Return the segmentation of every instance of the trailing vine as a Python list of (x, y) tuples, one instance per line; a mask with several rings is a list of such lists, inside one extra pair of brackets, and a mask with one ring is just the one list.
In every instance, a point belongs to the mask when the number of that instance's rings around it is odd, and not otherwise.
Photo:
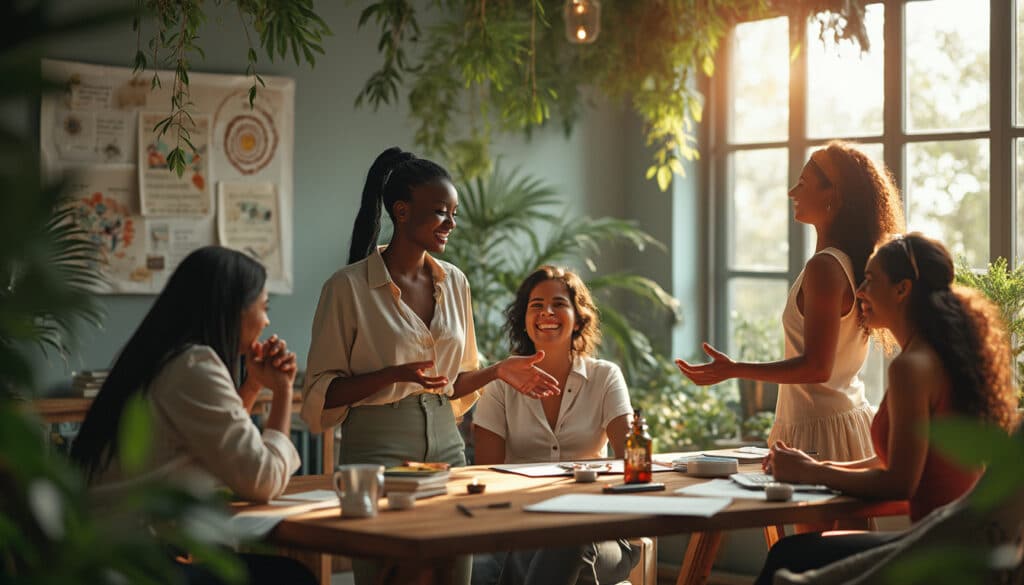
[[(137, 33), (137, 44), (133, 67), (138, 74), (154, 67), (151, 88), (162, 87), (159, 69), (172, 69), (173, 75), (169, 115), (155, 124), (154, 131), (161, 137), (170, 132), (175, 138), (175, 146), (167, 156), (168, 169), (181, 176), (187, 168), (185, 147), (194, 152), (190, 131), (194, 124), (191, 112), (194, 105), (190, 98), (189, 71), (194, 60), (206, 58), (198, 42), (200, 30), (206, 21), (202, 0), (137, 0), (133, 28)], [(266, 85), (257, 71), (258, 56), (250, 37), (250, 26), (257, 32), (261, 46), (269, 59), (293, 57), (297, 66), (304, 62), (314, 67), (317, 53), (323, 55), (322, 38), (332, 34), (325, 21), (312, 9), (312, 0), (290, 0), (286, 2), (271, 0), (234, 0), (247, 39), (247, 60), (246, 75), (253, 79), (248, 93), (249, 105), (254, 106), (259, 87)], [(155, 30), (147, 41), (148, 55), (143, 49), (143, 26), (151, 18)], [(216, 5), (228, 0), (215, 0)]]
[[(684, 176), (683, 161), (698, 158), (694, 132), (703, 115), (703, 101), (695, 86), (698, 74), (713, 75), (717, 48), (734, 22), (782, 13), (801, 18), (816, 14), (822, 38), (828, 33), (867, 48), (867, 35), (863, 25), (865, 0), (637, 0), (604, 2), (601, 37), (594, 45), (574, 45), (565, 39), (561, 8), (565, 0), (533, 0), (522, 2), (475, 0), (438, 0), (425, 4), (436, 24), (424, 29), (419, 25), (418, 0), (378, 0), (365, 6), (358, 25), (374, 21), (382, 33), (378, 45), (384, 61), (366, 82), (356, 98), (356, 105), (371, 104), (375, 109), (398, 102), (404, 85), (416, 129), (415, 139), (419, 148), (445, 157), (471, 178), (489, 170), (492, 131), (529, 131), (555, 121), (569, 133), (583, 108), (582, 88), (589, 86), (614, 99), (628, 102), (644, 121), (647, 144), (653, 148), (653, 161), (646, 174), (666, 190), (673, 176)], [(457, 122), (463, 119), (472, 120), (467, 128)]]

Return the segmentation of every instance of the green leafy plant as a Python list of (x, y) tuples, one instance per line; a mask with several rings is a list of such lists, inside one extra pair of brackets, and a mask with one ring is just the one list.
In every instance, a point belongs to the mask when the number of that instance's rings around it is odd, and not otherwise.
[[(133, 63), (135, 71), (140, 73), (152, 68), (171, 69), (173, 73), (169, 115), (153, 127), (161, 139), (168, 131), (176, 136), (175, 147), (166, 155), (169, 169), (181, 176), (187, 168), (186, 146), (194, 152), (190, 131), (194, 124), (191, 114), (192, 104), (189, 95), (189, 72), (195, 59), (205, 59), (205, 54), (199, 43), (201, 29), (206, 19), (202, 0), (137, 0), (132, 29), (137, 32), (137, 46)], [(322, 39), (332, 33), (326, 23), (313, 9), (313, 0), (291, 0), (284, 2), (272, 0), (234, 0), (248, 44), (246, 75), (253, 79), (248, 95), (251, 108), (261, 87), (265, 85), (257, 70), (259, 56), (251, 41), (250, 30), (254, 30), (267, 57), (272, 61), (276, 58), (286, 59), (291, 54), (297, 66), (303, 61), (311, 67), (315, 65), (316, 54), (324, 54)], [(151, 16), (154, 29), (143, 50), (143, 28)], [(151, 88), (163, 87), (159, 71), (154, 71), (151, 80)]]
[(599, 305), (605, 342), (602, 350), (617, 359), (627, 372), (651, 358), (650, 342), (644, 334), (630, 324), (629, 320), (608, 301), (617, 292), (648, 302), (676, 317), (679, 311), (679, 303), (653, 280), (623, 272), (587, 277), (597, 266), (597, 258), (603, 246), (622, 242), (639, 250), (662, 245), (631, 222), (612, 218), (567, 218), (562, 211), (555, 190), (538, 179), (522, 175), (516, 170), (506, 172), (499, 166), (488, 177), (475, 179), (461, 186), (457, 236), (448, 245), (444, 258), (463, 269), (472, 285), (477, 343), (485, 359), (495, 359), (507, 354), (508, 346), (503, 330), (504, 310), (513, 299), (519, 284), (537, 267), (544, 264), (567, 264), (579, 269)]
[(527, 132), (557, 119), (568, 133), (583, 110), (587, 86), (616, 100), (627, 101), (644, 121), (647, 143), (654, 148), (653, 161), (646, 174), (666, 190), (673, 175), (683, 175), (683, 160), (696, 159), (695, 126), (703, 117), (703, 102), (696, 86), (698, 74), (712, 75), (717, 48), (735, 21), (784, 13), (803, 18), (816, 13), (822, 34), (852, 40), (867, 48), (867, 36), (863, 21), (865, 0), (637, 0), (603, 3), (601, 36), (594, 45), (572, 45), (565, 37), (562, 10), (566, 0), (531, 0), (524, 2), (488, 2), (484, 0), (446, 0), (428, 4), (434, 26), (421, 28), (416, 0), (381, 0), (369, 3), (360, 15), (360, 27), (372, 20), (380, 31), (378, 49), (384, 58), (380, 68), (370, 76), (355, 101), (376, 108), (399, 101), (399, 90), (407, 80), (410, 114), (417, 126), (416, 141), (421, 148), (459, 162), (470, 176), (487, 172), (489, 161), (487, 152), (493, 131), (520, 130)]
[(775, 413), (771, 411), (759, 411), (743, 420), (741, 426), (741, 438), (745, 441), (758, 441), (762, 442), (766, 441), (774, 424), (775, 418)]
[[(748, 362), (765, 362), (778, 359), (783, 353), (783, 343), (781, 329), (777, 321), (769, 318), (748, 318), (733, 312), (731, 319), (733, 323), (733, 338), (735, 359)], [(739, 395), (739, 415), (743, 422), (741, 429), (742, 438), (746, 440), (757, 440), (766, 439), (774, 417), (774, 411), (778, 393), (778, 384), (756, 380), (738, 379), (736, 384)]]
[(1008, 332), (1011, 336), (1012, 359), (1015, 365), (1015, 383), (1018, 389), (1021, 405), (1024, 406), (1024, 361), (1021, 356), (1024, 352), (1024, 265), (1011, 270), (1006, 259), (1001, 257), (988, 264), (985, 272), (975, 272), (964, 258), (960, 258), (957, 263), (955, 279), (957, 283), (977, 289), (998, 306)]
[(728, 386), (706, 387), (695, 386), (679, 372), (673, 361), (662, 356), (655, 356), (651, 362), (646, 363), (632, 376), (628, 379), (633, 406), (642, 408), (657, 452), (670, 452), (713, 448), (718, 439), (735, 437), (738, 423), (735, 398)]

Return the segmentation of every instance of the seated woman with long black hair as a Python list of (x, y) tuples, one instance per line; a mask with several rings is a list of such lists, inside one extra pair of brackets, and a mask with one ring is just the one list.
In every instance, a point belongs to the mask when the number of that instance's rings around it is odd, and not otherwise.
[[(257, 339), (269, 322), (265, 269), (256, 261), (239, 252), (219, 247), (204, 247), (184, 258), (120, 354), (92, 405), (71, 450), (71, 457), (84, 471), (90, 484), (98, 493), (116, 493), (120, 486), (149, 479), (171, 481), (199, 491), (225, 486), (244, 499), (263, 502), (281, 494), (300, 464), (299, 456), (289, 437), (293, 386), (296, 369), (295, 353), (287, 351), (285, 342), (275, 336), (262, 343)], [(138, 395), (145, 399), (151, 416), (152, 449), (144, 469), (135, 475), (124, 472), (119, 457), (119, 431), (127, 403)], [(242, 554), (252, 583), (308, 582), (313, 576), (289, 559)], [(274, 393), (263, 433), (252, 423), (250, 412), (260, 390), (265, 387)], [(206, 577), (187, 567), (184, 571), (190, 582), (206, 582)], [(240, 380), (241, 356), (245, 355), (245, 380)]]

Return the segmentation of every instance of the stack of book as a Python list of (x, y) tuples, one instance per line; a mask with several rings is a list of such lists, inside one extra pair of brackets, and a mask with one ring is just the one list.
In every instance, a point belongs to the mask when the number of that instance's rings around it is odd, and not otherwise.
[(450, 472), (446, 465), (428, 464), (408, 462), (406, 465), (386, 468), (385, 473), (384, 490), (385, 494), (392, 492), (409, 492), (417, 499), (447, 494), (447, 482), (450, 476)]
[(106, 380), (109, 370), (86, 370), (74, 374), (72, 380), (72, 393), (76, 396), (87, 398), (95, 397)]

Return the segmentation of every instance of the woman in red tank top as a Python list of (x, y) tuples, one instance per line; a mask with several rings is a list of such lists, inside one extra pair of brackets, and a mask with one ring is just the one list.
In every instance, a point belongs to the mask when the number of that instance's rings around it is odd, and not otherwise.
[[(958, 467), (928, 445), (928, 429), (932, 421), (945, 416), (977, 417), (1010, 430), (1016, 421), (1016, 406), (1008, 338), (996, 307), (975, 290), (954, 285), (954, 266), (947, 249), (939, 242), (916, 233), (898, 237), (878, 249), (869, 260), (857, 297), (867, 327), (888, 330), (902, 349), (888, 370), (888, 389), (871, 426), (875, 457), (848, 463), (820, 462), (781, 443), (774, 445), (765, 467), (781, 482), (823, 484), (855, 497), (909, 500), (913, 522), (964, 494), (975, 482), (983, 470)], [(770, 583), (775, 570), (784, 567), (797, 572), (815, 568), (899, 537), (895, 534), (874, 533), (824, 537), (819, 533), (785, 538), (773, 548), (758, 583)]]

